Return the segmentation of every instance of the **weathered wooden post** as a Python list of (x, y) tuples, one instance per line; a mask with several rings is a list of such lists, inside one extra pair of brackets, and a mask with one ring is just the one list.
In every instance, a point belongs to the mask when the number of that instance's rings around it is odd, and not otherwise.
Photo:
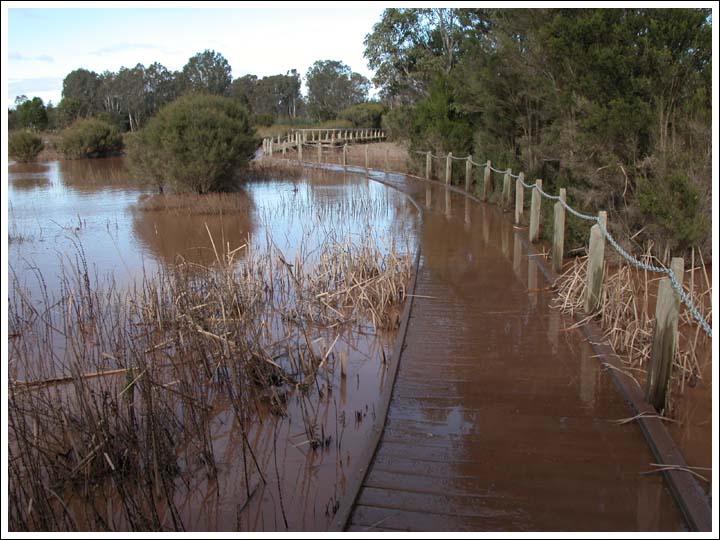
[(469, 192), (471, 188), (472, 178), (472, 155), (468, 155), (466, 159), (465, 182), (465, 192)]
[(538, 179), (536, 181), (535, 187), (532, 191), (531, 207), (529, 231), (529, 238), (530, 242), (535, 243), (539, 240), (540, 224), (541, 200), (541, 195), (538, 189), (542, 189), (542, 180)]
[[(584, 310), (586, 314), (591, 314), (595, 312), (599, 306), (601, 298), (601, 290), (603, 278), (604, 266), (604, 256), (605, 238), (599, 224), (595, 224), (591, 228), (589, 244), (589, 250), (587, 266), (586, 287), (586, 293), (584, 305)], [(607, 227), (607, 219), (605, 211), (600, 211), (598, 215), (604, 226)]]
[(273, 139), (271, 138), (270, 137), (268, 149), (268, 153), (271, 157), (273, 154)]
[(524, 173), (521, 172), (516, 180), (515, 201), (515, 224), (519, 224), (522, 215), (524, 211), (524, 188), (523, 184), (524, 178)]
[(282, 145), (282, 157), (285, 158), (286, 154), (287, 143), (284, 142)]
[(262, 146), (263, 150), (263, 154), (266, 154), (267, 152), (267, 139), (265, 138), (263, 138)]
[(432, 160), (432, 156), (430, 151), (429, 150), (426, 154), (426, 171), (425, 178), (429, 180), (431, 176)]
[(347, 148), (348, 146), (346, 142), (343, 147), (342, 162), (342, 166), (345, 167), (347, 166)]
[(503, 180), (502, 205), (503, 209), (508, 208), (510, 204), (510, 196), (511, 198), (510, 187), (511, 169), (507, 169), (504, 175)]
[(390, 170), (389, 161), (389, 148), (386, 148), (385, 151), (385, 170), (388, 171)]
[(559, 194), (561, 201), (557, 201), (554, 206), (554, 216), (553, 239), (552, 257), (553, 269), (559, 275), (562, 271), (564, 252), (564, 239), (565, 217), (565, 208), (562, 203), (566, 201), (566, 189), (561, 187)]
[(452, 154), (450, 151), (447, 155), (446, 160), (445, 181), (446, 185), (451, 183), (452, 161)]
[(491, 190), (492, 178), (491, 176), (492, 172), (490, 168), (491, 166), (491, 162), (492, 161), (488, 160), (485, 167), (484, 176), (483, 193), (482, 200), (487, 202), (489, 194)]
[[(673, 287), (669, 277), (663, 277), (658, 286), (655, 323), (646, 388), (646, 400), (660, 412), (665, 408), (668, 390), (672, 372), (672, 367), (677, 344), (680, 297)], [(684, 270), (684, 258), (672, 258), (670, 268), (676, 276), (678, 283), (682, 286)]]
[(368, 169), (369, 169), (369, 147), (366, 143), (364, 150), (365, 150), (365, 168)]
[(312, 130), (311, 133), (311, 141), (314, 142), (315, 142), (316, 136), (315, 130)]
[(320, 163), (322, 162), (322, 142), (318, 142), (317, 149), (317, 162)]

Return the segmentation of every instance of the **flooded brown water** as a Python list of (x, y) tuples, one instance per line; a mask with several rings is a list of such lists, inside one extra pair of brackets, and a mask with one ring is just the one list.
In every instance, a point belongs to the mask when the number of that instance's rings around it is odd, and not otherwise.
[[(511, 225), (495, 208), (479, 205), (440, 187), (406, 180), (396, 175), (381, 175), (426, 207), (421, 223), (405, 196), (357, 174), (313, 173), (297, 182), (253, 182), (245, 189), (251, 215), (178, 215), (178, 211), (137, 211), (137, 201), (149, 193), (127, 182), (119, 160), (11, 166), (10, 176), (10, 264), (22, 284), (37, 286), (33, 268), (40, 268), (52, 293), (59, 265), (81, 245), (99, 275), (111, 272), (122, 286), (132, 286), (141, 275), (180, 257), (203, 264), (214, 257), (205, 227), (234, 247), (270, 232), (290, 258), (302, 237), (320, 238), (337, 229), (357, 235), (364, 234), (369, 221), (381, 242), (420, 242), (423, 251), (414, 308), (383, 439), (351, 520), (350, 530), (682, 530), (683, 522), (659, 475), (642, 475), (654, 460), (636, 424), (614, 424), (630, 412), (578, 333), (564, 330), (574, 322), (547, 307), (550, 294), (536, 266), (527, 257)], [(292, 396), (285, 418), (263, 413), (248, 434), (267, 481), (244, 482), (241, 434), (229, 403), (217, 398), (213, 408), (215, 453), (220, 457), (217, 481), (199, 477), (178, 489), (175, 504), (186, 530), (325, 530), (353, 475), (362, 474), (354, 460), (367, 440), (377, 397), (390, 389), (380, 357), (389, 353), (395, 335), (358, 330), (341, 335), (335, 351), (347, 357), (348, 377), (336, 377), (325, 397), (312, 406), (298, 395)], [(329, 441), (326, 447), (311, 449), (299, 418), (309, 412)], [(106, 513), (117, 516), (119, 503), (109, 485), (101, 491)], [(161, 516), (169, 530), (174, 528), (170, 514)], [(118, 518), (112, 528), (126, 529), (129, 525)], [(323, 336), (327, 346), (336, 334)]]
[(413, 309), (384, 433), (349, 524), (349, 530), (470, 530), (551, 531), (684, 530), (684, 521), (659, 474), (643, 475), (654, 460), (637, 424), (617, 424), (632, 414), (579, 332), (565, 330), (576, 322), (549, 308), (551, 291), (521, 244), (519, 234), (496, 207), (477, 204), (440, 186), (404, 180), (399, 176), (388, 176), (425, 207), (421, 232), (422, 257)]
[[(84, 256), (99, 287), (112, 280), (116, 287), (133, 288), (146, 275), (179, 258), (199, 264), (208, 264), (215, 256), (206, 225), (218, 245), (236, 248), (249, 240), (263, 246), (268, 236), (290, 262), (300, 247), (310, 253), (329, 237), (356, 239), (370, 235), (384, 249), (393, 245), (401, 251), (414, 252), (419, 215), (405, 195), (360, 175), (314, 171), (296, 181), (249, 182), (239, 196), (247, 198), (248, 214), (217, 215), (177, 210), (141, 210), (137, 204), (151, 193), (128, 182), (119, 159), (10, 166), (9, 189), (11, 215), (9, 260), (15, 283), (40, 300), (45, 292), (52, 298), (62, 294), (62, 270)], [(173, 487), (175, 513), (158, 501), (159, 520), (167, 530), (326, 530), (347, 490), (348, 478), (360, 473), (354, 459), (366, 448), (378, 397), (389, 392), (383, 359), (390, 355), (395, 333), (376, 331), (368, 325), (339, 330), (318, 330), (314, 344), (322, 352), (334, 343), (333, 352), (345, 365), (346, 377), (337, 369), (326, 371), (316, 389), (290, 392), (284, 417), (262, 409), (245, 434), (258, 463), (258, 471), (248, 473), (242, 432), (230, 402), (220, 394), (211, 401), (212, 447), (218, 469), (216, 480), (194, 473), (193, 447), (175, 450), (185, 471)], [(111, 483), (95, 485), (95, 503), (89, 505), (70, 488), (63, 493), (80, 529), (98, 527), (98, 511), (109, 530), (126, 530), (136, 527), (124, 518), (123, 503)], [(306, 425), (312, 425), (323, 445), (315, 449), (307, 436)], [(13, 366), (10, 377), (23, 379), (23, 373)]]

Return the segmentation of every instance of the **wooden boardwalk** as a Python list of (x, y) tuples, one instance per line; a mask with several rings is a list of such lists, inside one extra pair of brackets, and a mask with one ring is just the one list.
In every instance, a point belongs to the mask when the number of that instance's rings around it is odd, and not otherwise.
[(412, 313), (383, 435), (354, 507), (346, 530), (554, 531), (683, 530), (683, 519), (658, 474), (642, 475), (654, 460), (636, 423), (619, 424), (615, 421), (632, 415), (578, 330), (565, 330), (575, 322), (548, 307), (552, 295), (533, 260), (524, 251), (519, 234), (497, 208), (475, 203), (440, 186), (397, 179), (401, 187), (425, 207), (421, 236), (422, 253)]

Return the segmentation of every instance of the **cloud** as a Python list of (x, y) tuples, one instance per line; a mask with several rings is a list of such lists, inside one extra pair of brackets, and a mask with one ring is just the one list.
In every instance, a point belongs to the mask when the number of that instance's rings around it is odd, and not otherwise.
[(57, 91), (61, 91), (63, 79), (58, 77), (39, 77), (41, 78), (12, 79), (8, 81), (8, 96), (13, 96), (26, 95), (30, 97), (39, 93)]
[(89, 53), (92, 55), (102, 56), (130, 50), (145, 49), (162, 49), (162, 47), (156, 45), (145, 43), (120, 43), (112, 45), (106, 46)]
[(9, 53), (9, 60), (24, 61), (36, 61), (52, 63), (55, 60), (50, 56), (45, 54), (34, 56), (30, 56), (24, 55), (20, 53), (14, 52)]

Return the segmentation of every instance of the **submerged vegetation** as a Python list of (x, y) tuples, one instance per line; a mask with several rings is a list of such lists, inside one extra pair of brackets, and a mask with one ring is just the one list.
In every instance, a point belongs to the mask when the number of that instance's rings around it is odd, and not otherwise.
[[(263, 415), (285, 415), (292, 398), (312, 410), (345, 374), (344, 360), (323, 337), (329, 328), (336, 336), (364, 324), (378, 331), (395, 328), (410, 272), (410, 257), (391, 250), (384, 252), (368, 240), (353, 242), (328, 236), (317, 251), (302, 247), (294, 259), (288, 262), (269, 237), (265, 246), (217, 247), (215, 264), (207, 266), (183, 263), (164, 267), (156, 276), (146, 276), (139, 288), (122, 293), (110, 282), (102, 287), (90, 274), (82, 251), (75, 266), (64, 270), (61, 298), (33, 298), (16, 282), (10, 300), (11, 371), (9, 396), (10, 522), (11, 530), (44, 530), (185, 529), (178, 502), (198, 482), (218, 481), (218, 438), (226, 421), (239, 430), (244, 489), (249, 494), (255, 483), (270, 481), (247, 433)], [(312, 451), (327, 444), (330, 427), (309, 413), (298, 418)], [(229, 404), (229, 417), (210, 413), (222, 403)]]

